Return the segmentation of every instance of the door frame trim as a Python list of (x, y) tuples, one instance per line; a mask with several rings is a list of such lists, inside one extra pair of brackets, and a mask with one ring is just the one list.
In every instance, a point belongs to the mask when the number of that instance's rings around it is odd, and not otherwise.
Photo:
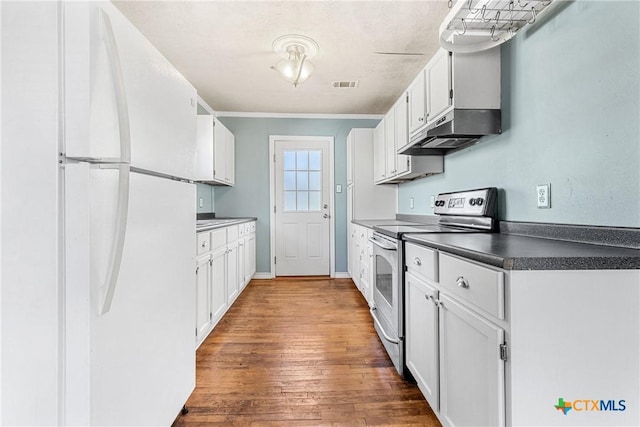
[(303, 136), (281, 135), (269, 135), (269, 177), (270, 199), (269, 207), (270, 227), (270, 274), (271, 278), (276, 277), (276, 272), (274, 260), (276, 249), (276, 231), (275, 218), (273, 211), (276, 202), (275, 187), (275, 145), (276, 141), (284, 141), (301, 140), (323, 142), (329, 142), (329, 201), (330, 207), (329, 212), (330, 240), (329, 245), (330, 277), (335, 278), (335, 204), (334, 181), (334, 150), (335, 138), (331, 136)]

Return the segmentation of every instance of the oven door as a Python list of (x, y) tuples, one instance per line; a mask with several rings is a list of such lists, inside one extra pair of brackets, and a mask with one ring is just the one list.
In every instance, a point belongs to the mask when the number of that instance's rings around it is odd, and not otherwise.
[(401, 302), (398, 269), (398, 242), (375, 233), (370, 240), (373, 244), (373, 266), (374, 271), (373, 281), (374, 304), (371, 310), (375, 328), (396, 368), (401, 373), (402, 368), (400, 347), (401, 335), (399, 329), (399, 306)]

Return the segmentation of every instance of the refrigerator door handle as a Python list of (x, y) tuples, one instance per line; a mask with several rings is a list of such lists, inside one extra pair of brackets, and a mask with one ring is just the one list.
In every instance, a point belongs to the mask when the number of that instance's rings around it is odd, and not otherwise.
[[(130, 166), (127, 164), (119, 164), (117, 167), (119, 171), (118, 196), (116, 211), (116, 221), (114, 237), (109, 257), (107, 273), (105, 280), (101, 288), (103, 296), (99, 310), (99, 314), (103, 315), (109, 312), (114, 295), (118, 279), (122, 258), (127, 225), (130, 182)], [(104, 166), (107, 168), (114, 166)]]
[(114, 82), (119, 126), (120, 148), (120, 163), (130, 163), (131, 157), (130, 128), (127, 100), (123, 74), (118, 49), (110, 19), (108, 14), (99, 8), (99, 13), (102, 24), (102, 29), (101, 33), (105, 46), (110, 65), (112, 75)]

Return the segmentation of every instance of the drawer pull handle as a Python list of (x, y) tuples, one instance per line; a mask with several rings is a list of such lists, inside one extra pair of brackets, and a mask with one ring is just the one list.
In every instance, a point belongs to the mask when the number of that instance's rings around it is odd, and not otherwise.
[(420, 259), (421, 258), (415, 257), (414, 262), (415, 265), (420, 266), (422, 265), (422, 263)]
[(459, 276), (456, 281), (457, 286), (462, 288), (467, 289), (469, 288), (469, 284), (466, 279), (462, 276)]

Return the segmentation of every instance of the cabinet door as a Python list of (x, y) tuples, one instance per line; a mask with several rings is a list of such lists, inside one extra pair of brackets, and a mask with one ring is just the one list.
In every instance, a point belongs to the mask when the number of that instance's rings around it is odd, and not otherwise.
[(225, 178), (225, 182), (233, 186), (235, 183), (235, 136), (229, 130), (225, 128), (225, 149), (226, 163)]
[(227, 257), (227, 250), (226, 246), (214, 252), (211, 259), (211, 300), (212, 322), (215, 325), (223, 315), (227, 307), (226, 288), (226, 273), (227, 265), (226, 261)]
[[(369, 268), (368, 275), (369, 279), (370, 277), (369, 283), (369, 287), (366, 296), (366, 298), (370, 307), (373, 307), (374, 302), (373, 299), (373, 276), (374, 272), (373, 271), (373, 246), (371, 242), (367, 242), (367, 254), (369, 259), (368, 270)], [(372, 231), (368, 232), (372, 234)]]
[(250, 234), (245, 237), (244, 244), (244, 283), (243, 287), (247, 285), (251, 279), (252, 275), (252, 245), (256, 235)]
[(427, 121), (431, 122), (435, 120), (450, 107), (452, 100), (450, 96), (451, 84), (451, 56), (446, 50), (440, 49), (430, 62), (427, 71)]
[(425, 92), (425, 74), (423, 70), (418, 76), (411, 85), (408, 90), (409, 100), (409, 133), (413, 133), (425, 124), (426, 107)]
[(440, 294), (439, 322), (440, 346), (440, 413), (446, 424), (453, 425), (482, 425), (501, 426), (505, 425), (505, 405), (504, 362), (500, 356), (500, 346), (504, 341), (504, 330), (450, 298)]
[(206, 337), (211, 325), (211, 299), (210, 295), (211, 275), (211, 271), (210, 256), (198, 258), (196, 270), (196, 342), (200, 342)]
[(226, 265), (227, 271), (227, 301), (229, 305), (237, 298), (239, 292), (238, 273), (237, 265), (238, 261), (238, 245), (237, 241), (228, 245)]
[(250, 281), (253, 276), (256, 272), (256, 236), (254, 232), (250, 237), (249, 255), (250, 267), (250, 272), (248, 280)]
[[(397, 154), (397, 150), (408, 143), (408, 126), (407, 122), (408, 118), (408, 104), (406, 98), (403, 96), (396, 104), (394, 107), (395, 118), (396, 136), (394, 150)], [(396, 154), (396, 175), (401, 176), (410, 171), (410, 156)]]
[(225, 182), (227, 164), (226, 155), (226, 128), (216, 119), (214, 119), (214, 178), (221, 182)]
[(196, 161), (195, 180), (204, 181), (210, 181), (214, 178), (213, 174), (214, 168), (214, 135), (213, 116), (207, 115), (199, 115), (197, 118), (197, 144)]
[(438, 310), (436, 306), (438, 291), (433, 287), (409, 273), (405, 275), (406, 321), (406, 365), (413, 375), (419, 388), (434, 411), (439, 411), (439, 370), (438, 337)]
[(244, 237), (240, 237), (238, 241), (237, 260), (237, 279), (239, 292), (242, 291), (247, 281), (246, 276), (246, 265), (247, 261), (245, 257), (246, 253), (246, 249), (245, 249), (248, 239)]
[(384, 119), (384, 141), (386, 165), (385, 169), (387, 179), (396, 175), (396, 151), (395, 147), (396, 141), (396, 136), (395, 113), (393, 107), (387, 114)]
[(385, 133), (384, 120), (378, 124), (374, 130), (374, 151), (373, 155), (374, 161), (374, 182), (380, 182), (386, 179), (386, 162), (385, 139)]

